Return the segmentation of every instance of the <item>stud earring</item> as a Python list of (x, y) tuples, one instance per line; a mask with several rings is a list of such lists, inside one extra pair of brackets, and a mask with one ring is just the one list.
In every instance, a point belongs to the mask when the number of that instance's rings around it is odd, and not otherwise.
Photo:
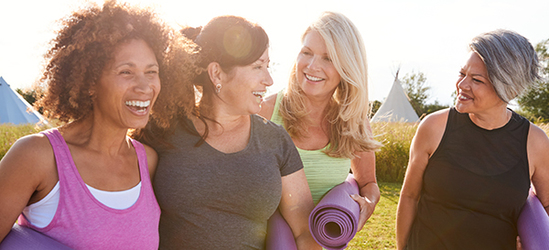
[(220, 93), (222, 86), (221, 84), (217, 84), (215, 87), (215, 89), (216, 93)]

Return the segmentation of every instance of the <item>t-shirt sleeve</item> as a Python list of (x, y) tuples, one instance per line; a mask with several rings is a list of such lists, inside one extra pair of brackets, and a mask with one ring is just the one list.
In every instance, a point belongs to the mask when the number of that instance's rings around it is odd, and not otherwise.
[(292, 140), (288, 133), (282, 128), (281, 134), (283, 139), (282, 142), (283, 143), (281, 149), (283, 150), (282, 154), (284, 157), (282, 161), (280, 166), (280, 170), (281, 176), (285, 176), (293, 173), (303, 168), (303, 164), (300, 157), (299, 153)]

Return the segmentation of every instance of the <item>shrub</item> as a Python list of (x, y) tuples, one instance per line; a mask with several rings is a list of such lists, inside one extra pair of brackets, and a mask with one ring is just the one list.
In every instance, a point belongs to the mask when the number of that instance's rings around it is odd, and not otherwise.
[(383, 147), (376, 154), (376, 173), (378, 181), (385, 182), (397, 182), (401, 183), (403, 180), (409, 158), (410, 145), (418, 125), (417, 123), (396, 123), (378, 122), (371, 124), (373, 132), (377, 140), (383, 143)]

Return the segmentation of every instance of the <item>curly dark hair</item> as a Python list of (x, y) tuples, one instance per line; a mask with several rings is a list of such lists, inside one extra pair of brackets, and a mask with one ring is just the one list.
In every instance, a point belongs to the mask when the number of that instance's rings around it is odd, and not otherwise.
[(106, 64), (114, 58), (115, 49), (121, 44), (133, 39), (141, 39), (149, 45), (155, 54), (160, 70), (161, 90), (151, 113), (151, 120), (155, 121), (155, 126), (168, 127), (171, 119), (178, 111), (177, 107), (187, 105), (185, 102), (193, 102), (195, 97), (183, 98), (173, 98), (172, 95), (183, 96), (190, 90), (181, 89), (180, 86), (188, 86), (183, 81), (190, 80), (190, 75), (194, 74), (196, 47), (192, 41), (185, 38), (178, 32), (167, 25), (149, 8), (139, 8), (111, 0), (104, 3), (102, 7), (93, 4), (74, 12), (65, 18), (61, 19), (61, 29), (53, 40), (51, 47), (44, 56), (47, 62), (43, 75), (39, 82), (45, 89), (44, 95), (37, 103), (36, 107), (42, 107), (47, 118), (57, 119), (64, 123), (80, 120), (93, 112), (93, 98), (90, 91), (99, 79)]

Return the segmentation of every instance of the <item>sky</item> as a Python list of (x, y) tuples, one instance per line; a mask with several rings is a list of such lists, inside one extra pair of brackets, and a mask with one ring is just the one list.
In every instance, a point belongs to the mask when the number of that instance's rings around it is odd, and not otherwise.
[[(197, 0), (193, 1), (173, 0), (126, 0), (126, 2), (154, 7), (164, 20), (175, 27), (182, 25), (199, 26), (205, 25), (211, 18), (221, 15), (238, 15), (258, 23), (267, 31), (270, 41), (271, 73), (275, 84), (268, 89), (271, 94), (285, 87), (290, 69), (301, 47), (301, 34), (324, 11), (337, 11), (349, 17), (359, 29), (365, 43), (368, 63), (369, 99), (383, 101), (391, 88), (396, 72), (400, 69), (399, 77), (420, 72), (427, 78), (426, 85), (430, 87), (428, 103), (437, 101), (441, 104), (452, 105), (452, 95), (460, 67), (464, 64), (467, 56), (467, 44), (474, 37), (484, 32), (502, 28), (515, 31), (529, 39), (533, 45), (549, 38), (549, 0), (449, 0), (445, 1), (433, 0), (316, 0), (312, 1), (294, 0), (261, 1), (241, 0)], [(39, 78), (44, 61), (42, 57), (48, 48), (48, 42), (54, 38), (58, 20), (83, 4), (80, 0), (43, 0), (20, 1), (0, 1), (0, 75), (14, 88), (29, 88)], [(101, 4), (103, 0), (89, 0)]]

